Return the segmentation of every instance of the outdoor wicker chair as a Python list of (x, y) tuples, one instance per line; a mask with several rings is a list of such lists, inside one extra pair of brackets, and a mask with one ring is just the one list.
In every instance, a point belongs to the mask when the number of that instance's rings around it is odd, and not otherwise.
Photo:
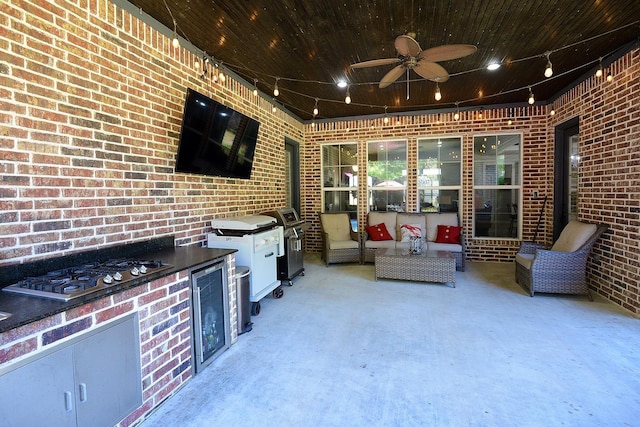
[(592, 224), (576, 221), (569, 221), (550, 250), (543, 249), (542, 245), (524, 241), (516, 257), (516, 282), (525, 288), (533, 298), (535, 292), (549, 293), (578, 294), (587, 295), (592, 300), (586, 277), (587, 261), (592, 247), (601, 234), (607, 230), (608, 226)]
[(322, 243), (322, 258), (325, 262), (327, 266), (332, 263), (360, 262), (361, 258), (361, 253), (359, 237), (357, 233), (352, 230), (350, 218), (347, 213), (320, 213), (320, 219)]

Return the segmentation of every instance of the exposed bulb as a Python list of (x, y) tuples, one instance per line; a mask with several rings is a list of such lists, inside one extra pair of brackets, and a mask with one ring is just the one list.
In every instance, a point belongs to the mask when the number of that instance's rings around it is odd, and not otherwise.
[(257, 87), (254, 87), (253, 91), (253, 95), (255, 96), (258, 96), (258, 91)]
[(612, 82), (613, 78), (611, 73), (609, 72), (606, 78), (607, 82)]
[(533, 104), (535, 103), (535, 99), (533, 94), (530, 88), (530, 92), (529, 96), (528, 101), (529, 104)]
[(438, 84), (436, 87), (435, 96), (435, 100), (437, 101), (441, 100), (442, 96)]
[(455, 121), (459, 120), (460, 117), (459, 112), (456, 111), (456, 112), (453, 117)]
[(548, 61), (544, 72), (544, 76), (548, 78), (552, 76), (553, 74), (552, 64), (551, 63), (549, 59)]
[(387, 116), (385, 116), (383, 120), (384, 124), (388, 124), (389, 122), (389, 117)]
[(280, 92), (279, 91), (277, 82), (276, 82), (274, 87), (273, 94), (276, 98), (278, 96)]
[(174, 32), (174, 37), (172, 41), (172, 44), (175, 49), (179, 48), (180, 44), (179, 40), (176, 34)]
[(550, 112), (550, 115), (553, 116), (554, 116), (556, 112), (555, 111), (553, 108)]
[(348, 86), (347, 89), (346, 95), (345, 99), (345, 103), (347, 104), (350, 104), (351, 102), (350, 92)]
[(601, 78), (603, 75), (603, 70), (601, 65), (600, 65), (595, 74), (595, 75), (597, 78)]

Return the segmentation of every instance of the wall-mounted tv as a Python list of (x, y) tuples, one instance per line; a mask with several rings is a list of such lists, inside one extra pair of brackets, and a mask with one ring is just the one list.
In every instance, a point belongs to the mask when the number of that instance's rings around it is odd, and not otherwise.
[(177, 156), (175, 171), (180, 172), (245, 179), (250, 179), (259, 126), (259, 122), (240, 113), (214, 100), (191, 89), (187, 89)]

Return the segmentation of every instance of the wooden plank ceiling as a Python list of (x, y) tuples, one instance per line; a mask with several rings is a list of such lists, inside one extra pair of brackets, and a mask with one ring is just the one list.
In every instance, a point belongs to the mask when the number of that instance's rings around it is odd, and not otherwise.
[[(406, 1), (380, 0), (347, 1), (325, 0), (129, 0), (133, 5), (171, 29), (175, 18), (178, 34), (240, 76), (270, 96), (277, 80), (280, 94), (275, 100), (303, 120), (310, 120), (317, 99), (319, 112), (317, 120), (400, 112), (449, 109), (518, 103), (526, 106), (530, 88), (538, 102), (545, 102), (588, 72), (593, 72), (601, 61), (605, 67), (618, 53), (637, 45), (640, 37), (640, 0), (458, 0)], [(448, 44), (469, 44), (477, 46), (477, 52), (464, 58), (441, 62), (452, 77), (439, 85), (443, 97), (439, 102), (434, 99), (436, 83), (423, 79), (412, 71), (384, 89), (378, 88), (378, 82), (394, 65), (351, 70), (350, 65), (357, 62), (398, 56), (393, 44), (396, 36), (413, 32), (422, 49)], [(339, 79), (348, 81), (352, 104), (344, 104), (346, 89), (335, 87)], [(544, 74), (548, 54), (553, 66), (554, 75), (547, 79)], [(487, 71), (486, 66), (495, 60), (503, 65), (496, 71)]]

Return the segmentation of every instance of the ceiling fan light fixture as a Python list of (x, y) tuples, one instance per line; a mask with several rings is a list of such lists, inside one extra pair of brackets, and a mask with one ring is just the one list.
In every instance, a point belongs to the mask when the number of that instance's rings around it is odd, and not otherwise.
[(339, 80), (337, 83), (337, 87), (339, 88), (343, 88), (347, 87), (347, 82), (344, 80)]
[(500, 63), (492, 62), (487, 66), (487, 70), (492, 71), (494, 71), (500, 68), (501, 64)]

